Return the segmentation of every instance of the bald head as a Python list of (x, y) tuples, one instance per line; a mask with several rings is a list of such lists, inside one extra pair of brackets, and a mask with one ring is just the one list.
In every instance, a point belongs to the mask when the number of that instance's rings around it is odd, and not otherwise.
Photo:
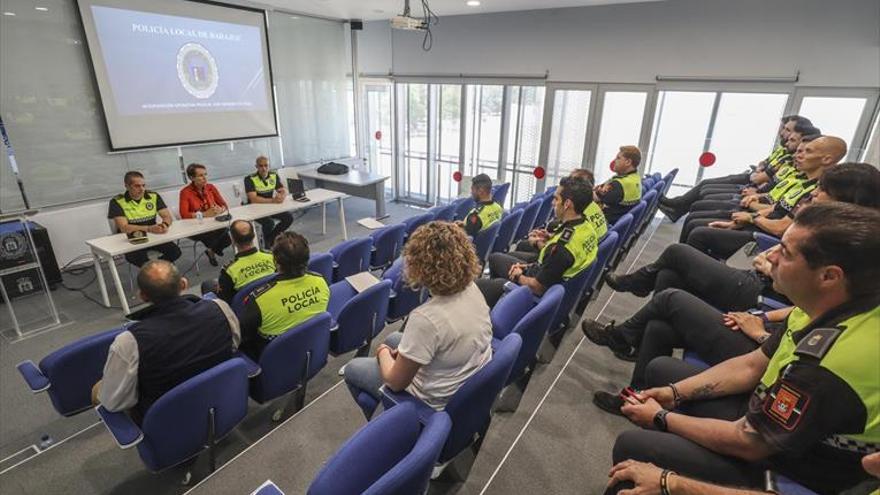
[(795, 161), (799, 170), (811, 178), (815, 178), (822, 174), (826, 169), (835, 165), (846, 155), (847, 149), (845, 142), (840, 138), (832, 136), (821, 136), (813, 140), (800, 146), (795, 156)]
[(230, 233), (233, 241), (239, 250), (251, 248), (255, 237), (254, 229), (250, 222), (243, 220), (235, 220), (230, 227)]
[(141, 298), (147, 302), (160, 303), (176, 298), (186, 287), (186, 283), (175, 266), (170, 262), (163, 260), (152, 260), (143, 265), (137, 277), (137, 282)]
[(839, 137), (833, 136), (822, 136), (812, 142), (819, 148), (820, 152), (828, 157), (832, 164), (835, 164), (839, 162), (846, 156), (848, 149), (845, 141)]

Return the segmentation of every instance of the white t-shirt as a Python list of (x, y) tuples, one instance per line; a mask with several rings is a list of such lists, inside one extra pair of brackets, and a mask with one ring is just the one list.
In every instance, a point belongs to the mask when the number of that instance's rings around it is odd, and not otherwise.
[(450, 398), (466, 380), (484, 366), (492, 357), (492, 328), (488, 307), (482, 294), (472, 282), (465, 290), (453, 296), (433, 296), (429, 301), (412, 311), (398, 349), (403, 356), (422, 365), (406, 390), (437, 410), (442, 410)]

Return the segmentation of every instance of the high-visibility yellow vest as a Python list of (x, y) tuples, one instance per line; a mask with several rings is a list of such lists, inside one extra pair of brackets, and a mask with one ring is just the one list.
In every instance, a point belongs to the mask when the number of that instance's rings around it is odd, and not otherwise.
[(558, 226), (539, 253), (538, 263), (543, 263), (545, 255), (555, 249), (567, 249), (574, 258), (574, 262), (563, 274), (563, 280), (567, 280), (575, 276), (588, 267), (595, 261), (598, 250), (598, 238), (592, 225), (583, 218), (578, 221), (563, 223)]
[(126, 194), (121, 194), (114, 197), (114, 201), (118, 203), (122, 209), (127, 220), (131, 224), (146, 224), (155, 223), (155, 219), (158, 211), (158, 194), (147, 190), (139, 201), (126, 198)]
[(255, 252), (244, 255), (238, 256), (225, 266), (225, 271), (232, 281), (236, 292), (248, 284), (275, 272), (276, 268), (273, 254), (264, 251), (256, 250)]
[(300, 277), (285, 279), (277, 279), (259, 288), (252, 293), (260, 312), (262, 321), (259, 332), (264, 337), (273, 338), (316, 315), (327, 310), (329, 299), (329, 288), (325, 280), (322, 276), (312, 273), (307, 273)]
[(637, 172), (634, 171), (630, 173), (622, 176), (614, 176), (611, 180), (620, 183), (623, 189), (623, 198), (619, 205), (630, 206), (637, 204), (641, 198), (641, 180)]

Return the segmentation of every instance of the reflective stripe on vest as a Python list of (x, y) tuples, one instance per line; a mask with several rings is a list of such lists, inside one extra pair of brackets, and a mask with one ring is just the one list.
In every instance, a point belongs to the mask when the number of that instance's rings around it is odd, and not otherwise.
[(788, 212), (791, 213), (801, 200), (810, 194), (817, 186), (816, 182), (811, 181), (808, 183), (802, 183), (792, 188), (783, 195), (779, 202), (780, 207), (781, 207)]
[[(880, 393), (877, 386), (880, 348), (880, 305), (871, 310), (851, 317), (835, 326), (843, 330), (822, 357), (818, 364), (848, 384), (861, 400), (866, 410), (866, 422), (863, 432), (859, 434), (835, 435), (826, 439), (824, 443), (837, 448), (860, 451), (876, 451), (880, 446)], [(793, 334), (809, 325), (810, 319), (800, 308), (795, 308), (788, 317), (786, 330), (776, 351), (772, 357), (761, 380), (761, 384), (765, 390), (770, 388), (785, 371), (786, 367), (801, 358), (795, 352), (799, 344), (794, 341)], [(822, 337), (812, 332), (799, 341)]]
[(258, 250), (250, 254), (238, 257), (231, 262), (225, 269), (227, 274), (230, 278), (236, 291), (250, 283), (275, 272), (276, 270), (273, 254)]
[(323, 277), (312, 273), (307, 273), (303, 276), (291, 279), (276, 280), (255, 291), (254, 296), (261, 314), (262, 322), (258, 332), (265, 337), (274, 338), (313, 316), (326, 311), (329, 299), (329, 288)]
[(563, 274), (563, 280), (568, 280), (590, 266), (596, 258), (598, 247), (598, 238), (592, 224), (585, 220), (573, 226), (561, 224), (549, 239), (539, 254), (538, 262), (543, 263), (545, 255), (554, 245), (559, 244), (556, 249), (562, 248), (568, 250), (574, 258), (574, 262)]
[(270, 197), (273, 195), (277, 185), (278, 178), (275, 172), (270, 171), (264, 181), (257, 173), (253, 174), (247, 177), (253, 183), (255, 191), (258, 195), (265, 197)]
[(602, 238), (606, 235), (608, 228), (605, 216), (601, 208), (596, 201), (592, 202), (584, 209), (583, 214), (586, 219), (593, 227), (598, 238)]
[(480, 231), (484, 230), (496, 222), (500, 220), (503, 214), (503, 207), (495, 201), (489, 204), (479, 204), (467, 214), (469, 216), (475, 214), (480, 218), (481, 223), (481, 227)]
[(623, 189), (623, 198), (619, 205), (630, 206), (637, 204), (641, 198), (641, 181), (637, 172), (630, 172), (632, 173), (622, 176), (616, 176), (611, 179), (619, 183), (620, 183)]
[(768, 196), (773, 202), (780, 201), (781, 197), (794, 187), (799, 186), (807, 179), (803, 176), (798, 174), (791, 174), (778, 183), (769, 191)]
[(114, 199), (121, 207), (128, 222), (132, 224), (141, 224), (154, 222), (157, 214), (158, 200), (158, 194), (148, 191), (146, 191), (141, 201), (127, 200), (124, 194), (116, 196)]

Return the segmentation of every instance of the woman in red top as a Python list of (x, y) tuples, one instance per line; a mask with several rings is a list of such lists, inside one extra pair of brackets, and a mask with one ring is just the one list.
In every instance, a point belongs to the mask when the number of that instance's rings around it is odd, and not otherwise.
[[(186, 173), (192, 182), (180, 191), (179, 202), (179, 211), (182, 219), (196, 218), (197, 212), (202, 212), (204, 217), (214, 217), (223, 213), (228, 209), (227, 203), (215, 186), (208, 184), (206, 167), (201, 164), (193, 163), (187, 166)], [(231, 244), (231, 240), (228, 234), (228, 229), (223, 229), (189, 237), (194, 241), (203, 243), (206, 247), (205, 253), (211, 266), (218, 266), (217, 255), (223, 256), (223, 250)]]

